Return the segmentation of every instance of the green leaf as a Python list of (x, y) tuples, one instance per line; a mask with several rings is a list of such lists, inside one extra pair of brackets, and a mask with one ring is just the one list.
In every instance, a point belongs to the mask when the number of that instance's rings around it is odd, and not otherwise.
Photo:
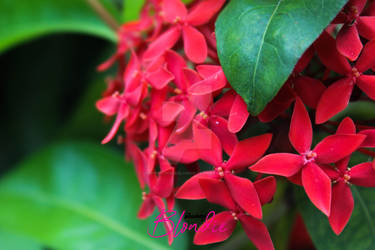
[(255, 115), (259, 114), (277, 93), (287, 79), (301, 55), (308, 48), (340, 10), (347, 1), (341, 0), (232, 0), (221, 13), (216, 24), (216, 33), (219, 57), (224, 71), (233, 88), (243, 97), (251, 114)]
[(335, 235), (329, 225), (327, 217), (315, 208), (304, 193), (301, 187), (296, 188), (296, 202), (298, 203), (299, 211), (301, 212), (311, 237), (317, 249), (326, 250), (326, 249), (335, 250), (344, 250), (359, 249), (364, 250), (369, 249), (374, 249), (375, 243), (375, 224), (374, 220), (375, 212), (375, 193), (373, 189), (367, 188), (361, 188), (352, 186), (351, 188), (355, 202), (355, 207), (351, 218), (348, 224), (340, 236)]
[[(18, 169), (4, 178), (0, 184), (0, 228), (5, 229), (9, 232), (31, 238), (50, 247), (58, 249), (170, 249), (165, 238), (155, 239), (148, 236), (147, 229), (152, 227), (151, 221), (140, 220), (136, 217), (141, 201), (141, 191), (134, 172), (133, 166), (124, 162), (122, 155), (107, 149), (106, 147), (83, 143), (71, 143), (67, 142), (56, 145), (37, 155), (20, 165)], [(173, 245), (177, 248), (185, 249), (186, 243), (184, 235), (179, 235)]]
[(116, 35), (97, 15), (85, 1), (77, 0), (23, 0), (18, 1), (10, 0), (2, 0), (0, 3), (1, 16), (0, 14), (0, 52), (18, 44), (36, 37), (51, 33), (62, 32), (76, 32), (94, 35), (108, 40), (113, 42), (117, 41)]

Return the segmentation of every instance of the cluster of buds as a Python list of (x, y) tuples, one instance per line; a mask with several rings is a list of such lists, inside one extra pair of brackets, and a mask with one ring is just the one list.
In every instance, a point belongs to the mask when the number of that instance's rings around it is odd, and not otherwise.
[[(138, 218), (148, 218), (156, 207), (159, 211), (172, 210), (176, 199), (205, 199), (209, 202), (221, 205), (226, 209), (214, 217), (210, 227), (225, 223), (228, 229), (223, 232), (199, 231), (194, 236), (194, 244), (208, 244), (226, 240), (232, 233), (238, 220), (254, 245), (260, 249), (273, 249), (273, 243), (266, 227), (262, 221), (262, 206), (272, 201), (276, 188), (275, 175), (283, 176), (293, 183), (303, 186), (311, 202), (327, 216), (334, 232), (340, 234), (349, 220), (355, 203), (350, 190), (351, 185), (375, 187), (375, 169), (369, 161), (349, 168), (348, 163), (352, 154), (357, 151), (372, 156), (372, 152), (363, 148), (375, 147), (375, 128), (356, 124), (349, 116), (339, 124), (328, 120), (347, 107), (356, 86), (364, 92), (351, 99), (375, 99), (375, 41), (375, 8), (375, 4), (366, 5), (366, 0), (351, 0), (311, 47), (304, 53), (284, 86), (261, 114), (255, 117), (248, 113), (246, 103), (231, 87), (224, 74), (217, 56), (214, 25), (218, 14), (225, 4), (225, 0), (205, 0), (195, 1), (187, 6), (179, 0), (147, 0), (138, 21), (126, 23), (121, 27), (117, 52), (107, 61), (98, 67), (102, 72), (117, 62), (118, 66), (117, 76), (110, 80), (102, 99), (97, 102), (97, 108), (108, 117), (115, 116), (113, 127), (102, 142), (108, 143), (119, 133), (118, 142), (125, 145), (127, 158), (133, 161), (140, 185), (143, 190), (143, 202), (138, 213)], [(312, 148), (313, 127), (306, 105), (315, 115), (315, 125), (332, 133)], [(239, 133), (258, 123), (271, 125), (267, 133), (239, 140)], [(177, 185), (178, 169), (183, 168), (193, 176), (181, 185)], [(289, 134), (277, 128), (279, 121), (290, 121)], [(237, 175), (249, 170), (258, 175), (254, 181)], [(201, 171), (199, 164), (202, 160), (212, 166), (210, 171)], [(311, 72), (310, 67), (313, 63), (320, 72)], [(166, 231), (171, 232), (171, 224), (165, 223)], [(328, 126), (337, 126), (337, 131), (329, 131)], [(169, 243), (173, 242), (173, 235), (169, 233)], [(292, 115), (288, 108), (294, 104)]]

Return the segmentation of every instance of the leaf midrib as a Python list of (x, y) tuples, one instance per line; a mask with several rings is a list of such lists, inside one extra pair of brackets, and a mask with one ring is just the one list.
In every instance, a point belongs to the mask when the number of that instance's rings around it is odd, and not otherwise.
[(134, 241), (151, 249), (155, 249), (166, 250), (171, 249), (165, 247), (150, 239), (139, 234), (135, 233), (127, 227), (118, 223), (112, 219), (94, 210), (82, 205), (75, 203), (71, 201), (55, 197), (41, 193), (26, 191), (19, 192), (12, 190), (7, 190), (6, 194), (10, 194), (18, 196), (26, 197), (26, 198), (49, 204), (52, 206), (54, 205), (73, 212), (77, 214), (87, 218), (109, 229), (114, 232)]
[(256, 59), (252, 81), (251, 86), (252, 94), (251, 92), (251, 97), (249, 101), (249, 105), (252, 106), (254, 105), (255, 95), (254, 87), (255, 83), (255, 79), (257, 74), (258, 66), (260, 58), (261, 53), (263, 49), (264, 42), (266, 34), (274, 16), (276, 13), (280, 5), (280, 3), (284, 0), (278, 0), (278, 2), (273, 12), (270, 17), (263, 33), (259, 49)]

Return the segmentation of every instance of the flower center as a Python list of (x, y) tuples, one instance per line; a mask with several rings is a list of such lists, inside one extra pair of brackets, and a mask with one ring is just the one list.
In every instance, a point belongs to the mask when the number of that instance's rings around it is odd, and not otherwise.
[(146, 192), (142, 192), (142, 200), (145, 200), (147, 195)]
[(174, 91), (174, 93), (178, 95), (182, 94), (182, 90), (178, 88), (175, 88)]
[(232, 217), (233, 215), (234, 220), (238, 221), (238, 218), (236, 213), (234, 212), (232, 212)]
[(216, 170), (217, 174), (222, 178), (224, 177), (224, 169), (222, 167), (218, 167)]
[(353, 67), (352, 69), (352, 73), (355, 78), (356, 78), (360, 77), (360, 73), (357, 68)]
[(350, 20), (355, 21), (355, 19), (359, 17), (359, 12), (357, 8), (355, 7), (357, 6), (351, 6), (350, 11), (350, 12), (349, 16)]
[(158, 153), (155, 149), (151, 154), (150, 157), (153, 159), (155, 159)]
[(139, 115), (142, 120), (146, 120), (147, 119), (147, 115), (145, 113), (141, 112)]
[(173, 22), (173, 24), (176, 24), (181, 22), (182, 18), (179, 16), (177, 16)]
[(204, 119), (208, 119), (208, 117), (207, 113), (206, 113), (203, 111), (202, 111), (198, 114)]
[(305, 153), (304, 156), (304, 164), (306, 164), (314, 161), (317, 156), (317, 154), (316, 153), (312, 151), (309, 151)]
[(352, 177), (348, 174), (344, 174), (343, 178), (345, 183), (349, 183), (349, 181), (351, 178)]

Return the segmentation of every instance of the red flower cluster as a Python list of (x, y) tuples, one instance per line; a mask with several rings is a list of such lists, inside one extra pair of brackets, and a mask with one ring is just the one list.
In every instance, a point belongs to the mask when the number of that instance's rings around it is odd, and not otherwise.
[[(97, 102), (97, 108), (108, 117), (116, 116), (113, 127), (102, 143), (111, 141), (120, 128), (126, 135), (117, 141), (125, 144), (127, 157), (133, 161), (141, 188), (148, 191), (143, 193), (143, 202), (138, 214), (139, 218), (148, 218), (156, 208), (160, 211), (173, 209), (175, 199), (205, 199), (209, 202), (218, 204), (228, 209), (214, 217), (210, 227), (225, 223), (228, 229), (223, 232), (197, 231), (194, 240), (194, 244), (208, 244), (226, 240), (234, 230), (237, 220), (241, 223), (247, 235), (258, 249), (274, 249), (267, 227), (262, 222), (262, 206), (272, 201), (276, 188), (276, 179), (272, 176), (262, 178), (263, 173), (287, 177), (291, 182), (302, 185), (313, 204), (327, 216), (335, 233), (339, 234), (347, 224), (354, 206), (350, 185), (375, 187), (375, 168), (367, 162), (348, 168), (350, 157), (355, 151), (368, 152), (362, 148), (375, 146), (375, 129), (368, 128), (357, 133), (355, 123), (349, 118), (345, 118), (339, 125), (335, 133), (326, 137), (313, 148), (313, 128), (306, 105), (312, 110), (316, 110), (315, 122), (321, 127), (335, 123), (327, 121), (347, 106), (354, 88), (358, 86), (370, 99), (375, 99), (375, 77), (372, 70), (375, 66), (375, 25), (375, 3), (365, 8), (366, 0), (351, 0), (338, 16), (301, 58), (290, 77), (278, 94), (258, 117), (251, 117), (243, 100), (231, 87), (227, 81), (218, 61), (214, 31), (214, 22), (226, 0), (205, 0), (195, 1), (187, 7), (179, 0), (148, 0), (142, 10), (140, 20), (123, 25), (119, 33), (118, 51), (106, 62), (99, 66), (99, 70), (105, 70), (118, 62), (118, 73), (116, 78), (110, 80), (102, 99)], [(275, 140), (271, 143), (274, 131), (242, 140), (238, 140), (238, 132), (255, 123), (274, 123), (285, 118), (290, 119), (289, 140), (297, 154), (291, 153), (286, 141)], [(177, 168), (183, 168), (195, 174), (182, 185), (177, 187)], [(260, 173), (254, 182), (237, 174), (249, 170)], [(327, 69), (324, 74), (308, 72), (312, 63)], [(200, 171), (198, 161), (205, 161), (213, 167), (210, 171)], [(294, 101), (294, 111), (290, 118), (288, 109)], [(170, 231), (172, 226), (166, 223), (166, 230)], [(173, 242), (173, 236), (169, 233), (169, 243)], [(280, 153), (280, 148), (287, 149), (287, 153)], [(273, 153), (262, 157), (268, 151)]]

